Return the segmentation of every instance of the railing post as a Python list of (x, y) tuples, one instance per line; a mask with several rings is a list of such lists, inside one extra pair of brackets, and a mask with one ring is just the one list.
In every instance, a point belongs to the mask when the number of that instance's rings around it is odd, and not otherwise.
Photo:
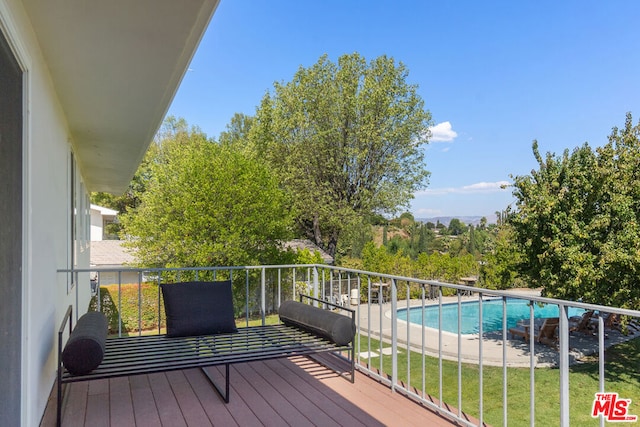
[(281, 268), (278, 268), (277, 273), (277, 306), (279, 307), (281, 304), (281, 292), (282, 294), (281, 287)]
[[(479, 426), (484, 424), (483, 420), (484, 416), (483, 409), (483, 394), (484, 390), (483, 377), (483, 341), (484, 343), (483, 335), (484, 331), (483, 330), (483, 296), (482, 292), (478, 292), (479, 316), (479, 360), (478, 358), (479, 367)], [(459, 353), (461, 350), (459, 347)]]
[(568, 427), (570, 418), (569, 413), (569, 349), (568, 307), (562, 304), (559, 307), (559, 323), (560, 333), (559, 348), (560, 346), (559, 354), (560, 388), (560, 423), (562, 427)]
[(508, 414), (507, 407), (508, 409), (507, 377), (507, 331), (507, 300), (506, 296), (502, 296), (502, 317), (503, 321), (502, 336), (503, 375), (503, 391), (502, 395), (503, 403), (503, 425), (506, 426), (508, 425)]
[[(313, 268), (313, 295), (315, 299), (319, 298), (318, 294), (319, 288), (319, 281), (318, 270), (316, 265), (314, 265)], [(316, 300), (314, 304), (314, 305), (318, 307), (318, 303)]]
[(296, 286), (297, 288), (296, 277), (296, 269), (297, 268), (293, 267), (292, 272), (292, 291), (293, 293), (292, 298), (293, 300), (297, 300), (297, 293)]
[[(397, 283), (395, 278), (391, 278), (391, 319), (392, 351), (392, 381), (391, 388), (394, 393), (398, 382), (398, 350), (397, 327)], [(382, 330), (381, 333), (381, 342), (382, 340)], [(382, 359), (382, 354), (379, 358)]]
[[(598, 319), (598, 331), (599, 353), (598, 366), (599, 364), (599, 392), (604, 394), (605, 390), (605, 331), (604, 319), (601, 314)], [(600, 426), (604, 427), (605, 424), (603, 415), (600, 415)]]
[(138, 335), (141, 336), (142, 334), (142, 272), (138, 270)]
[(266, 270), (264, 266), (261, 270), (261, 288), (260, 293), (261, 297), (260, 306), (262, 322), (263, 327), (266, 323), (266, 307), (265, 309), (266, 303), (265, 304), (266, 296)]

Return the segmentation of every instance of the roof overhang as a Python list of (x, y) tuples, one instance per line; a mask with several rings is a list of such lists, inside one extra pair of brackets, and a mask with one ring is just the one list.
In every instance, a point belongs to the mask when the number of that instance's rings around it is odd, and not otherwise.
[(102, 191), (117, 194), (125, 191), (166, 113), (201, 39), (220, 0), (118, 0), (98, 1), (76, 0), (24, 0), (24, 4), (35, 31), (69, 127), (71, 142), (77, 162), (89, 191)]

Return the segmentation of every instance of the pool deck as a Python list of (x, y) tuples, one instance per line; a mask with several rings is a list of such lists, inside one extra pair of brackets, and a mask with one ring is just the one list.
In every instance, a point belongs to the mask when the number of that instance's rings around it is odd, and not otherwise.
[[(530, 367), (532, 359), (529, 343), (520, 338), (507, 334), (506, 346), (503, 345), (502, 331), (483, 334), (482, 346), (483, 364), (490, 366), (502, 366), (505, 358), (509, 367)], [(432, 328), (426, 328), (400, 320), (397, 325), (398, 343), (400, 347), (406, 348), (408, 342), (413, 351), (421, 352), (423, 339), (422, 334), (424, 329), (425, 354), (437, 357), (439, 353), (439, 331)], [(362, 332), (367, 333), (367, 325), (371, 325), (371, 338), (379, 338), (378, 331), (382, 330), (382, 337), (386, 348), (391, 341), (392, 324), (391, 319), (391, 303), (383, 304), (360, 304), (358, 314)], [(461, 335), (459, 340), (458, 334), (442, 332), (442, 355), (445, 359), (458, 361), (458, 344), (461, 348), (460, 358), (463, 363), (478, 363), (480, 351), (480, 340), (478, 334)], [(569, 344), (570, 349), (569, 356), (570, 364), (578, 363), (583, 357), (598, 353), (598, 337), (577, 332), (571, 332)], [(555, 348), (535, 342), (533, 362), (535, 367), (557, 366), (559, 361), (559, 352)], [(605, 343), (606, 347), (638, 337), (639, 332), (626, 336), (616, 330), (607, 329)], [(513, 290), (516, 296), (539, 296), (539, 292), (532, 290)], [(443, 303), (458, 302), (458, 296), (443, 298)], [(477, 295), (461, 297), (462, 301), (478, 301)], [(421, 306), (420, 301), (411, 301), (410, 306)], [(430, 300), (425, 305), (437, 305), (438, 301)], [(405, 308), (406, 304), (402, 302), (397, 308)], [(372, 348), (372, 353), (380, 350)], [(367, 354), (360, 354), (362, 359)]]

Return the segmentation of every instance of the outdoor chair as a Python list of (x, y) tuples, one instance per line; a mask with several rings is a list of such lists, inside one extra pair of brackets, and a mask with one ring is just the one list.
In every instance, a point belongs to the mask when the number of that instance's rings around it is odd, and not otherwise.
[[(547, 345), (554, 346), (556, 345), (558, 339), (556, 332), (559, 326), (559, 318), (546, 318), (538, 329), (536, 328), (537, 334), (536, 341)], [(530, 340), (530, 329), (529, 324), (521, 324), (523, 325), (508, 329), (512, 336), (520, 336), (527, 342)]]
[(509, 328), (509, 333), (513, 336), (520, 336), (522, 337), (524, 341), (529, 341), (529, 329), (530, 331), (529, 325), (521, 325), (513, 328)]
[(590, 334), (592, 333), (593, 329), (591, 322), (594, 315), (594, 310), (589, 310), (584, 313), (580, 316), (573, 317), (569, 319), (569, 332), (578, 332)]
[(556, 333), (559, 327), (559, 318), (547, 318), (542, 325), (539, 330), (537, 338), (537, 341), (541, 343), (552, 347), (556, 347), (558, 342), (558, 337)]

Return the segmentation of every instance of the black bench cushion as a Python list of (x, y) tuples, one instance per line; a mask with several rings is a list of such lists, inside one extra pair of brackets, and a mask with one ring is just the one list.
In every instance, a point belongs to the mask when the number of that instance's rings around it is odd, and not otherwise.
[(105, 342), (107, 335), (108, 324), (106, 316), (100, 312), (88, 312), (80, 317), (75, 327), (71, 333), (62, 353), (62, 362), (66, 369), (73, 375), (83, 375), (90, 372), (99, 366), (103, 359), (105, 350)]
[(347, 345), (352, 341), (355, 334), (356, 328), (355, 324), (351, 318), (340, 314), (295, 301), (285, 301), (280, 305), (279, 312), (280, 319), (285, 325), (298, 327), (328, 339), (338, 345)]
[(161, 284), (167, 323), (167, 335), (171, 337), (207, 335), (221, 333), (237, 332), (235, 323), (231, 281), (219, 281), (215, 282), (187, 282), (167, 284)]

